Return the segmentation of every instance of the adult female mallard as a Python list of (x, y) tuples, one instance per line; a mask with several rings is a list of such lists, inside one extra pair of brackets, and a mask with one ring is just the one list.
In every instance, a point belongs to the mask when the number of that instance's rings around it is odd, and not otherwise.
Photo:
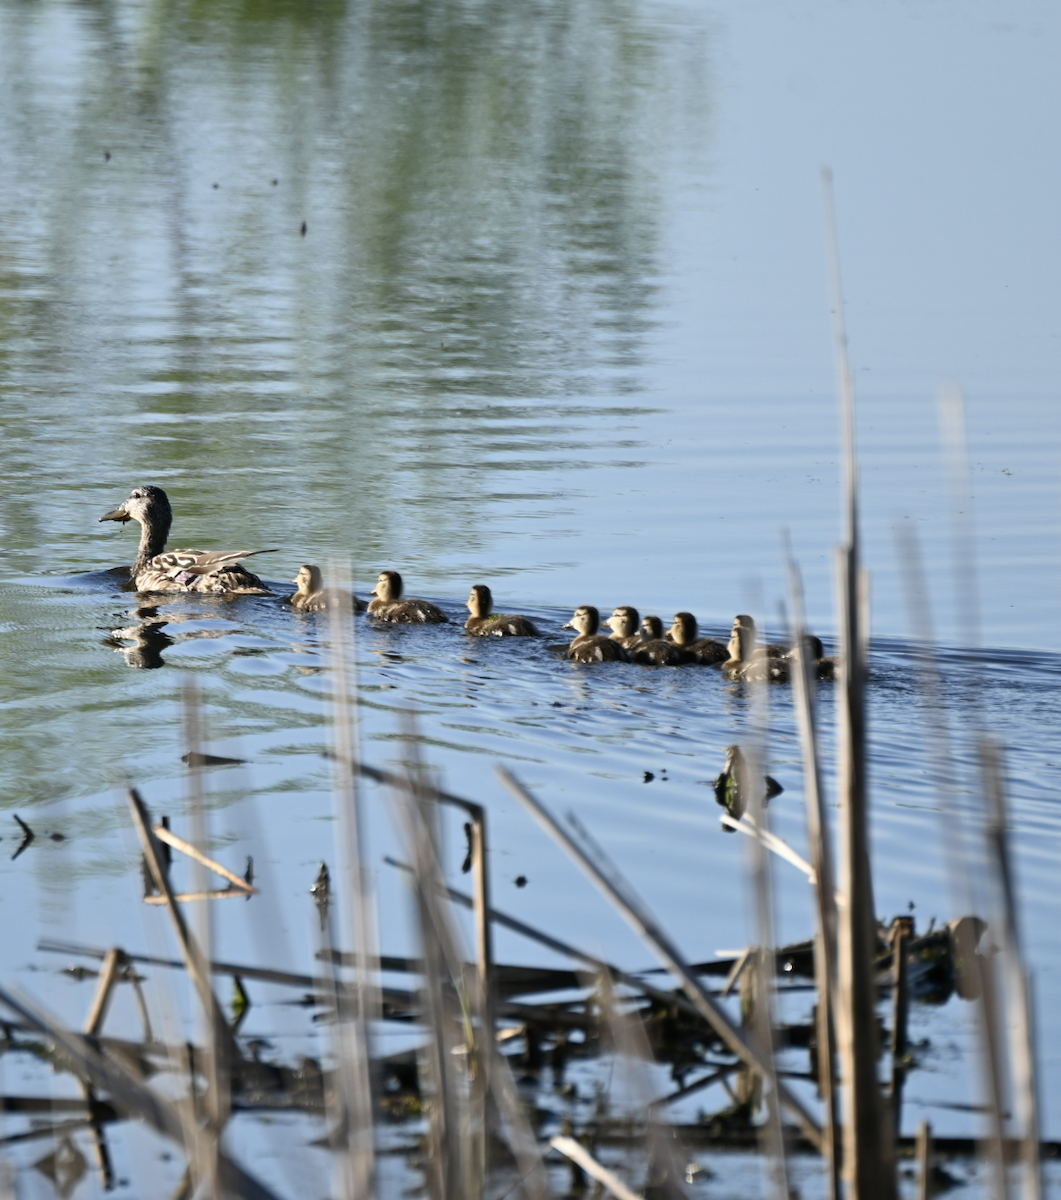
[(718, 641), (709, 638), (699, 639), (696, 618), (690, 612), (680, 612), (675, 614), (674, 621), (668, 633), (671, 640), (685, 651), (688, 656), (687, 660), (702, 665), (715, 665), (724, 661), (727, 656), (726, 648)]
[(306, 564), (302, 566), (292, 581), (297, 584), (299, 590), (285, 599), (296, 611), (307, 612), (319, 612), (328, 610), (332, 606), (347, 606), (354, 612), (365, 611), (366, 604), (351, 593), (332, 588), (324, 588), (320, 566)]
[(614, 608), (612, 616), (602, 623), (613, 630), (609, 638), (617, 642), (627, 651), (639, 646), (642, 641), (639, 628), (640, 620), (638, 610), (629, 604)]
[(529, 619), (519, 615), (497, 614), (492, 612), (492, 594), (488, 585), (478, 584), (472, 586), (466, 606), (471, 614), (465, 623), (465, 629), (468, 633), (480, 636), (540, 636), (539, 631)]
[(627, 655), (623, 647), (616, 641), (598, 634), (600, 623), (599, 611), (594, 606), (583, 605), (576, 610), (570, 622), (564, 625), (563, 629), (575, 629), (576, 635), (567, 649), (567, 657), (575, 661), (585, 663), (611, 661), (626, 661)]
[(424, 623), (431, 624), (448, 623), (448, 616), (434, 604), (422, 599), (402, 599), (402, 578), (398, 571), (386, 570), (379, 573), (376, 587), (370, 594), (377, 597), (368, 604), (368, 613), (378, 620), (393, 623)]
[(131, 569), (131, 588), (138, 592), (190, 592), (220, 594), (244, 593), (255, 594), (271, 594), (260, 579), (240, 565), (240, 559), (273, 550), (208, 551), (189, 549), (164, 551), (172, 520), (172, 510), (166, 491), (154, 485), (144, 485), (134, 489), (122, 505), (100, 517), (99, 521), (140, 522), (141, 534), (137, 557)]
[(665, 639), (662, 620), (658, 616), (650, 615), (643, 618), (640, 627), (640, 643), (629, 651), (631, 658), (638, 663), (657, 666), (670, 665), (682, 665), (694, 661), (686, 651), (674, 642)]

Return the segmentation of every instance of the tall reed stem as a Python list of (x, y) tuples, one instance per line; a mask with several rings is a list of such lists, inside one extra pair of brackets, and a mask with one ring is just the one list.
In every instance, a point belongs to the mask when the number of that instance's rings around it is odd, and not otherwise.
[(845, 543), (837, 555), (838, 610), (840, 615), (842, 658), (838, 702), (838, 732), (840, 808), (841, 892), (844, 898), (838, 920), (838, 967), (839, 999), (836, 1016), (845, 1097), (843, 1157), (849, 1200), (895, 1200), (894, 1132), (885, 1120), (876, 1065), (878, 1056), (873, 969), (876, 940), (876, 923), (869, 854), (864, 693), (868, 642), (868, 577), (860, 566), (857, 471), (853, 375), (849, 365), (831, 172), (822, 170), (836, 369), (840, 406), (844, 476)]

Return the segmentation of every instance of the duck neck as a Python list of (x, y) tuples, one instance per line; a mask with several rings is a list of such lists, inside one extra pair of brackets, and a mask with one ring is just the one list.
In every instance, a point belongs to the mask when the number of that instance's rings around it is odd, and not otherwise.
[(169, 522), (160, 523), (144, 519), (141, 523), (141, 534), (137, 557), (132, 569), (134, 576), (147, 567), (149, 561), (164, 551), (168, 535), (169, 527)]

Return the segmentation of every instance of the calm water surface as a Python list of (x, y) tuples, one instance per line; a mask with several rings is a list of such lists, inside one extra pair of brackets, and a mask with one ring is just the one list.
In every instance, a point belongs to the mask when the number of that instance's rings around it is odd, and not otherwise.
[[(34, 947), (41, 936), (171, 954), (161, 914), (139, 904), (139, 861), (118, 786), (127, 776), (187, 834), (180, 683), (199, 680), (210, 750), (246, 761), (209, 772), (213, 849), (234, 870), (251, 854), (262, 893), (250, 905), (215, 905), (217, 954), (309, 971), (315, 944), (309, 883), (335, 851), (328, 761), (326, 629), (270, 599), (136, 601), (109, 571), (134, 557), (134, 532), (96, 521), (141, 481), (164, 485), (175, 503), (174, 545), (278, 546), (265, 567), (279, 594), (300, 563), (348, 558), (361, 595), (386, 565), (459, 619), (469, 583), (490, 581), (500, 607), (531, 614), (553, 643), (577, 603), (697, 612), (705, 632), (723, 633), (739, 609), (779, 629), (780, 529), (788, 528), (805, 573), (812, 623), (830, 640), (839, 479), (817, 169), (826, 160), (835, 172), (859, 419), (867, 558), (874, 573), (873, 770), (875, 889), (882, 918), (913, 909), (919, 925), (957, 915), (944, 872), (948, 827), (929, 772), (925, 698), (913, 671), (892, 531), (913, 523), (925, 549), (935, 621), (947, 645), (960, 643), (935, 392), (945, 378), (966, 387), (971, 487), (954, 505), (975, 520), (983, 641), (943, 656), (962, 794), (975, 804), (969, 729), (975, 712), (1005, 744), (1026, 939), (1037, 991), (1046, 1133), (1061, 1138), (1057, 899), (1061, 413), (1055, 217), (1059, 202), (1057, 14), (1049, 5), (705, 5), (583, 0), (529, 5), (256, 1), (214, 5), (0, 0), (0, 705), (0, 912), (6, 915), (0, 971), (78, 1022), (91, 994)], [(402, 754), (399, 712), (415, 707), (427, 757), (449, 787), (489, 805), (496, 905), (631, 967), (647, 966), (644, 950), (495, 783), (493, 765), (504, 760), (555, 812), (576, 811), (693, 958), (744, 945), (751, 935), (743, 846), (721, 832), (709, 782), (752, 723), (749, 695), (711, 671), (572, 667), (537, 643), (473, 643), (452, 627), (378, 630), (359, 618), (356, 650), (364, 756), (382, 765)], [(922, 1065), (907, 1086), (906, 1129), (927, 1115), (940, 1133), (970, 1129), (972, 1014), (959, 1001), (913, 1014)], [(325, 1196), (328, 1169), (305, 1124), (241, 1122), (236, 1133), (296, 1195), (305, 1170)], [(803, 851), (802, 791), (790, 693), (770, 695), (770, 769), (786, 789), (771, 810), (778, 833)], [(382, 856), (401, 853), (383, 791), (366, 793), (385, 949), (412, 950), (405, 892)], [(263, 987), (245, 1029), (288, 1057), (325, 1050), (304, 1013)], [(813, 920), (804, 878), (777, 865), (778, 937), (804, 938)], [(178, 1171), (144, 1135), (117, 1138), (121, 1172)], [(703, 1195), (748, 1194), (750, 1168), (723, 1159)], [(458, 883), (464, 838), (456, 821), (444, 829), (448, 865)], [(39, 835), (16, 861), (16, 811)], [(501, 958), (548, 961), (502, 934)], [(821, 701), (831, 757), (832, 695)]]

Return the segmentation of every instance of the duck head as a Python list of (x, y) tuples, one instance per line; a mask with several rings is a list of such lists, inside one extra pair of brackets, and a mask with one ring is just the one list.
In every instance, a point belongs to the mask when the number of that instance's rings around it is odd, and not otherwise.
[(658, 616), (652, 615), (648, 615), (642, 619), (640, 629), (640, 634), (643, 641), (648, 642), (663, 639), (663, 625), (662, 621)]
[(167, 533), (172, 521), (172, 510), (167, 494), (162, 488), (152, 485), (143, 485), (133, 490), (127, 500), (119, 506), (100, 517), (98, 521), (113, 521), (126, 522), (134, 520), (145, 526), (164, 527)]
[(473, 618), (483, 618), (489, 616), (492, 610), (492, 594), (488, 585), (478, 584), (472, 586), (466, 606)]
[(620, 606), (615, 608), (612, 615), (603, 623), (613, 631), (613, 636), (620, 638), (627, 638), (637, 634), (640, 619), (637, 609), (631, 606)]
[(154, 557), (164, 551), (172, 521), (172, 510), (167, 494), (162, 488), (152, 485), (142, 485), (133, 490), (123, 504), (100, 517), (100, 521), (117, 521), (122, 523), (134, 520), (141, 524), (141, 535), (137, 556), (132, 568), (133, 576)]
[(594, 606), (584, 605), (576, 609), (570, 622), (561, 627), (566, 630), (573, 629), (581, 636), (591, 636), (597, 634), (600, 623), (599, 612)]
[[(802, 637), (802, 646), (809, 663), (814, 664), (820, 661), (824, 655), (824, 648), (821, 639), (810, 633), (805, 632)], [(800, 657), (800, 647), (798, 642), (792, 648), (785, 657), (797, 659)]]
[(322, 590), (322, 573), (318, 566), (306, 564), (302, 566), (292, 581), (297, 585), (300, 593), (309, 595)]
[(688, 612), (680, 612), (675, 614), (674, 620), (669, 632), (671, 638), (677, 645), (689, 645), (697, 640), (698, 626), (695, 616)]
[(728, 645), (728, 650), (731, 658), (742, 662), (749, 662), (755, 649), (757, 637), (757, 632), (754, 620), (746, 614), (738, 614), (734, 620)]
[(385, 602), (393, 602), (399, 600), (402, 594), (402, 576), (396, 571), (386, 570), (379, 573), (376, 587), (370, 594)]

